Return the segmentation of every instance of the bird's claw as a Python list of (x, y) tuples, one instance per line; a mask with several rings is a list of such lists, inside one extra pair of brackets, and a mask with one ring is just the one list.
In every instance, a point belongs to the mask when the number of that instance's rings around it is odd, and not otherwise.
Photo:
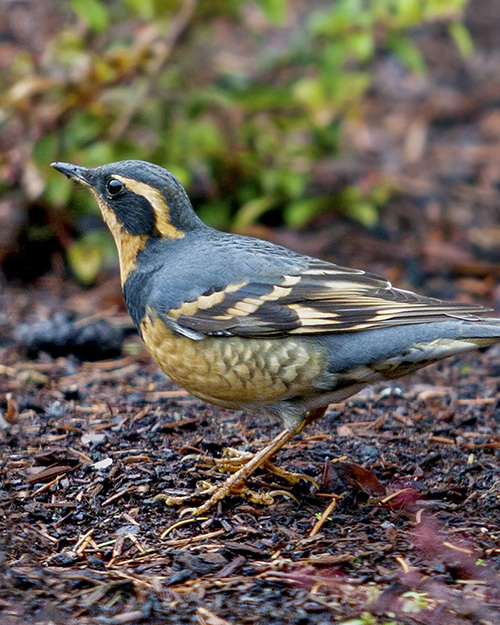
[[(239, 489), (225, 493), (220, 499), (230, 494), (236, 495), (253, 503), (266, 506), (273, 505), (275, 501), (275, 497), (280, 496), (288, 497), (297, 502), (297, 500), (290, 492), (283, 490), (274, 490), (267, 493), (263, 492), (256, 492), (245, 486), (239, 487)], [(180, 511), (179, 516), (181, 519), (189, 516), (196, 517), (206, 513), (212, 506), (212, 500), (210, 499), (199, 506), (186, 508)], [(213, 489), (212, 494), (216, 492), (216, 488)]]

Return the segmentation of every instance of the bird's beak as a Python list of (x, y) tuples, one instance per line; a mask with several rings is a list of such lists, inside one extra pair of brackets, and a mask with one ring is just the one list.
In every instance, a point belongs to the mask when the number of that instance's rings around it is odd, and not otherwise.
[(90, 180), (90, 176), (91, 170), (70, 163), (58, 162), (52, 162), (51, 166), (71, 179), (81, 183), (87, 186), (92, 186)]

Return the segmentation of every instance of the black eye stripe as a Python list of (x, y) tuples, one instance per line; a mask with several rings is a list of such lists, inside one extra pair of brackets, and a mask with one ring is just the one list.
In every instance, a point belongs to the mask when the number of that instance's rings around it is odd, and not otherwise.
[(111, 197), (116, 197), (124, 191), (125, 187), (123, 183), (118, 180), (114, 178), (110, 178), (106, 184), (106, 190), (110, 198)]

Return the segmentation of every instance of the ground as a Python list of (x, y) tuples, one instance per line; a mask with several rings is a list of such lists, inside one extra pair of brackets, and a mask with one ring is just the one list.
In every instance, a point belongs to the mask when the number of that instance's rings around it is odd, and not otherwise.
[[(166, 507), (157, 494), (181, 496), (195, 492), (198, 480), (222, 480), (202, 459), (222, 455), (225, 447), (256, 450), (279, 429), (276, 423), (206, 405), (174, 386), (152, 363), (133, 332), (124, 340), (124, 357), (88, 362), (69, 356), (26, 358), (26, 346), (33, 348), (33, 337), (19, 321), (37, 319), (59, 309), (58, 333), (66, 326), (77, 332), (60, 311), (88, 301), (71, 285), (56, 293), (50, 280), (35, 290), (5, 288), (1, 304), (4, 339), (1, 350), (0, 393), (4, 399), (0, 438), (2, 463), (0, 604), (3, 610), (2, 625), (16, 625), (24, 622), (82, 624), (197, 622), (210, 624), (266, 622), (273, 623), (413, 623), (500, 623), (500, 550), (499, 535), (500, 481), (498, 421), (500, 416), (498, 393), (500, 347), (437, 365), (395, 384), (377, 387), (334, 407), (278, 455), (278, 465), (313, 476), (319, 488), (306, 480), (293, 487), (274, 475), (263, 471), (251, 478), (251, 489), (263, 492), (282, 491), (268, 507), (232, 496), (203, 519), (179, 518), (179, 507)], [(111, 320), (120, 333), (129, 325), (123, 312)], [(93, 316), (85, 319), (89, 337), (101, 322)]]

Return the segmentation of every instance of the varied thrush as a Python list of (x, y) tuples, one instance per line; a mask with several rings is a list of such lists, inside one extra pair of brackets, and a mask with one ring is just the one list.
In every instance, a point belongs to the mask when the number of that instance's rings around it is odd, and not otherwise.
[(52, 163), (58, 171), (90, 188), (118, 247), (122, 286), (127, 308), (151, 355), (165, 373), (196, 397), (223, 407), (271, 415), (283, 422), (284, 430), (214, 491), (210, 499), (192, 512), (200, 515), (230, 492), (241, 487), (245, 480), (309, 423), (322, 416), (329, 404), (345, 400), (368, 384), (401, 376), (441, 359), (500, 341), (500, 319), (478, 317), (487, 310), (475, 304), (443, 301), (394, 288), (386, 279), (361, 270), (345, 268), (254, 238), (221, 232), (208, 227), (196, 216), (185, 191), (177, 179), (162, 167), (146, 162), (130, 160), (88, 169), (67, 163)]

